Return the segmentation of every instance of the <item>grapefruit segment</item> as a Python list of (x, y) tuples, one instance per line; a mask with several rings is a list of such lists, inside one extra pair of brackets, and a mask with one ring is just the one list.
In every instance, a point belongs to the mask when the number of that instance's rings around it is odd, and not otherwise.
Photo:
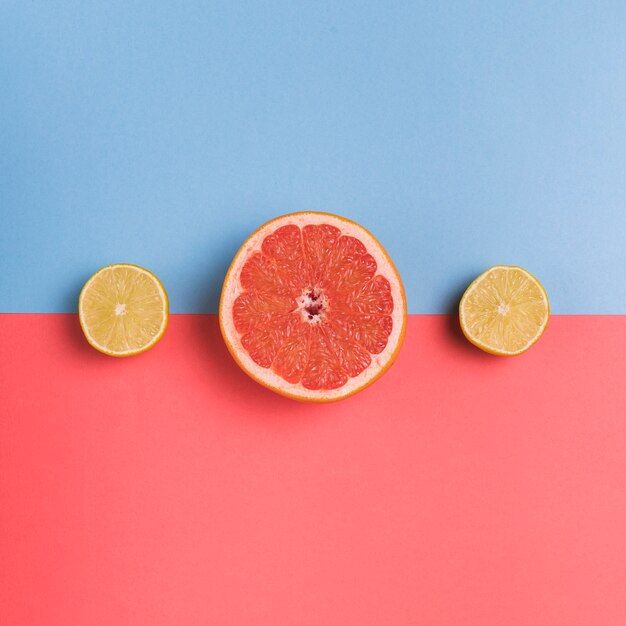
[(377, 316), (375, 315), (389, 316), (393, 313), (394, 305), (393, 297), (391, 293), (391, 286), (389, 282), (385, 277), (378, 275), (371, 280), (361, 285), (344, 297), (340, 302), (342, 312), (353, 315)]
[(302, 384), (307, 390), (333, 390), (344, 386), (348, 379), (348, 374), (342, 367), (323, 329), (319, 326), (312, 327), (310, 333), (308, 360), (303, 373)]
[(377, 265), (375, 259), (367, 251), (361, 242), (353, 237), (342, 236), (335, 247), (332, 261), (327, 268), (324, 284), (333, 292), (351, 292), (364, 286), (375, 276)]
[(289, 286), (277, 279), (276, 263), (269, 257), (259, 252), (252, 255), (243, 268), (241, 274), (241, 284), (247, 291), (255, 293), (290, 294)]
[(243, 292), (235, 301), (233, 305), (233, 318), (236, 328), (239, 333), (245, 333), (257, 327), (271, 322), (292, 311), (293, 308), (292, 299), (281, 294), (277, 294), (253, 292)]
[(338, 336), (352, 339), (360, 345), (371, 354), (378, 354), (383, 351), (386, 345), (392, 329), (392, 321), (390, 316), (347, 315), (338, 313), (333, 318), (333, 324)]
[(327, 336), (342, 369), (351, 377), (357, 376), (371, 364), (371, 358), (370, 353), (353, 340), (345, 338), (335, 332), (332, 326), (327, 329)]
[(294, 225), (285, 225), (266, 237), (262, 245), (262, 253), (288, 266), (289, 262), (302, 259), (302, 242), (300, 229)]
[(301, 379), (308, 361), (309, 349), (309, 337), (310, 329), (304, 325), (300, 332), (287, 338), (278, 352), (272, 365), (273, 371), (290, 383), (297, 384)]
[(240, 366), (257, 381), (284, 395), (303, 400), (330, 401), (350, 395), (370, 384), (391, 365), (402, 343), (406, 321), (406, 305), (402, 284), (393, 264), (380, 244), (363, 228), (351, 221), (330, 214), (308, 212), (283, 216), (264, 225), (247, 240), (237, 254), (225, 279), (220, 306), (220, 326), (228, 348)]
[(312, 283), (316, 283), (320, 282), (325, 272), (331, 253), (334, 249), (342, 232), (337, 228), (328, 224), (309, 224), (302, 227), (303, 247), (303, 257), (308, 266), (309, 273), (308, 278)]
[(295, 315), (279, 314), (254, 327), (242, 336), (242, 344), (248, 351), (252, 359), (259, 365), (263, 367), (271, 367), (280, 349), (295, 337), (300, 337), (306, 334), (306, 327)]

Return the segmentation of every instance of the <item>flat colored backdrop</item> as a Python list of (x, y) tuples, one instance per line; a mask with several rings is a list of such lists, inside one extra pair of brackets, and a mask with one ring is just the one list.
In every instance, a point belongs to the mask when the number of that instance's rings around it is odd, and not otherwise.
[(224, 270), (243, 239), (263, 221), (293, 210), (325, 210), (356, 219), (372, 230), (389, 250), (406, 282), (410, 313), (448, 313), (460, 289), (477, 273), (496, 263), (523, 265), (545, 282), (555, 313), (626, 313), (626, 114), (626, 2), (618, 1), (443, 1), (271, 0), (267, 1), (3, 0), (0, 4), (0, 246), (0, 312), (75, 312), (77, 291), (90, 274), (105, 263), (131, 261), (155, 270), (170, 292), (173, 312), (215, 312)]
[(74, 315), (6, 316), (0, 326), (0, 343), (12, 359), (0, 359), (0, 378), (10, 389), (0, 434), (0, 622), (4, 626), (467, 626), (625, 626), (626, 604), (626, 323), (619, 317), (555, 317), (541, 342), (523, 357), (495, 358), (470, 346), (447, 316), (410, 316), (406, 344), (393, 367), (376, 384), (344, 402), (324, 406), (299, 404), (268, 391), (241, 373), (223, 345), (215, 316), (175, 315), (162, 343), (140, 357), (118, 361), (87, 348)]
[[(626, 3), (620, 1), (298, 1), (0, 0), (0, 625), (7, 626), (624, 626), (626, 619)], [(245, 237), (266, 219), (294, 210), (326, 210), (358, 220), (375, 233), (388, 249), (404, 277), (411, 314), (409, 321), (406, 343), (394, 367), (376, 384), (344, 402), (326, 406), (298, 405), (248, 380), (227, 354), (217, 324), (215, 313), (225, 269)], [(103, 264), (126, 261), (145, 265), (163, 279), (174, 311), (164, 341), (143, 356), (117, 361), (91, 350), (82, 336), (75, 311), (79, 288)], [(548, 290), (554, 314), (543, 338), (526, 354), (509, 360), (486, 355), (464, 341), (453, 312), (463, 287), (478, 273), (496, 263), (523, 265), (539, 277)]]

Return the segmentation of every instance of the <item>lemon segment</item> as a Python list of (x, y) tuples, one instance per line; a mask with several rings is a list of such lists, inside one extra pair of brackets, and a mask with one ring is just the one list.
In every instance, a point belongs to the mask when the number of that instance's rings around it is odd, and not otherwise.
[(168, 299), (164, 288), (156, 276), (147, 270), (138, 266), (127, 264), (117, 264), (102, 268), (89, 279), (83, 288), (79, 297), (79, 317), (82, 329), (89, 343), (99, 351), (112, 356), (129, 356), (146, 351), (161, 339), (167, 326), (168, 318)]
[(521, 354), (530, 348), (539, 338), (547, 326), (549, 315), (549, 303), (546, 291), (536, 278), (522, 268), (513, 266), (493, 266), (474, 280), (463, 295), (459, 307), (460, 324), (464, 334), (471, 343), (491, 354), (511, 356)]

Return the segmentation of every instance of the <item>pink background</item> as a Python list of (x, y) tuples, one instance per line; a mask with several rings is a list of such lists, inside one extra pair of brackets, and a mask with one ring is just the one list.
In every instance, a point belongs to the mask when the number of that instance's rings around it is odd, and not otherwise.
[(543, 339), (527, 354), (511, 359), (486, 356), (462, 340), (453, 317), (411, 315), (406, 344), (396, 365), (373, 387), (342, 403), (320, 406), (298, 404), (263, 389), (238, 370), (223, 346), (214, 316), (175, 315), (161, 345), (135, 359), (113, 360), (86, 346), (75, 315), (1, 315), (0, 320), (0, 387), (0, 622), (13, 625), (298, 625), (516, 625), (623, 626), (626, 620), (626, 325), (621, 317), (553, 317)]

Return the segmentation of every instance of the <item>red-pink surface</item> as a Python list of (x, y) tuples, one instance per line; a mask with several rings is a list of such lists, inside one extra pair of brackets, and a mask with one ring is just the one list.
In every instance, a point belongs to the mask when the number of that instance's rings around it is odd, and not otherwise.
[(405, 347), (395, 365), (377, 384), (346, 402), (322, 406), (300, 405), (261, 388), (239, 371), (222, 345), (215, 316), (173, 316), (164, 340), (149, 353), (122, 361), (98, 354), (84, 342), (75, 315), (1, 315), (0, 328), (0, 621), (3, 625), (178, 626), (204, 624), (294, 626), (514, 625), (623, 626), (626, 622), (626, 326), (625, 317), (553, 317), (543, 339), (527, 354), (510, 359), (486, 356), (462, 340), (452, 317), (411, 316)]

